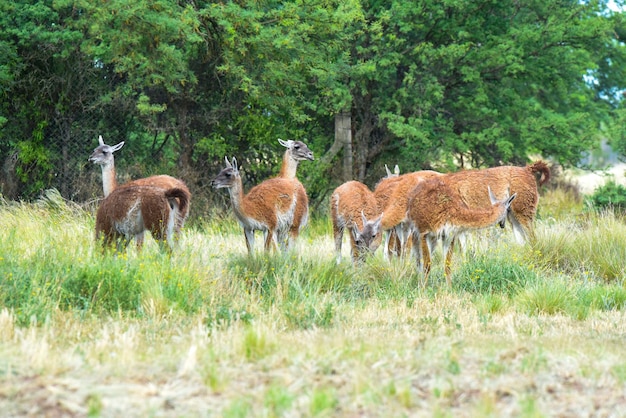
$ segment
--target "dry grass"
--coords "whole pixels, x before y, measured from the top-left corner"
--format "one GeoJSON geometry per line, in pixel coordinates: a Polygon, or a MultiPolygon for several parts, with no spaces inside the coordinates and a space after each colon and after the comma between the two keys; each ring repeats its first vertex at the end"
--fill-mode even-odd
{"type": "Polygon", "coordinates": [[[443,295],[433,300],[417,300],[410,308],[402,304],[341,309],[341,320],[331,329],[286,331],[270,312],[256,319],[253,326],[234,326],[208,333],[201,317],[143,321],[114,318],[106,320],[77,318],[71,314],[60,315],[47,325],[17,328],[6,309],[0,315],[1,356],[0,407],[6,416],[282,416],[439,416],[619,416],[625,401],[623,345],[626,323],[623,312],[601,313],[580,322],[564,316],[530,317],[509,311],[494,316],[486,323],[480,320],[473,305],[458,297],[443,295]]]}

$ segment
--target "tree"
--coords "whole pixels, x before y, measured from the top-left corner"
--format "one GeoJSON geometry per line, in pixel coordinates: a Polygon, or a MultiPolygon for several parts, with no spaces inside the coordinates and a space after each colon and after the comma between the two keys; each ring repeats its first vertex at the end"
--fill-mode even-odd
{"type": "MultiPolygon", "coordinates": [[[[219,25],[223,43],[223,63],[217,68],[241,96],[242,107],[235,107],[240,114],[236,127],[230,134],[238,134],[240,142],[248,147],[249,168],[254,162],[276,160],[276,153],[258,154],[270,144],[275,146],[277,136],[284,136],[307,140],[317,149],[328,150],[333,133],[334,116],[352,103],[348,82],[349,76],[349,45],[353,38],[350,26],[362,19],[360,3],[356,1],[317,1],[309,2],[260,2],[245,1],[212,4],[206,11],[219,25]]],[[[327,170],[332,169],[332,155],[317,160],[314,167],[302,166],[303,172],[314,185],[311,190],[314,197],[328,187],[327,170]]]]}
{"type": "MultiPolygon", "coordinates": [[[[589,82],[588,74],[601,68],[598,64],[607,52],[620,53],[612,42],[613,34],[611,22],[601,12],[604,4],[554,1],[530,2],[456,0],[445,2],[428,1],[417,4],[398,1],[374,1],[367,3],[365,24],[354,50],[352,83],[357,130],[356,141],[359,179],[366,177],[367,165],[388,154],[395,153],[400,163],[409,170],[433,166],[449,169],[458,165],[482,166],[503,163],[523,164],[530,154],[541,154],[564,163],[575,164],[582,151],[597,144],[599,124],[607,117],[607,103],[600,93],[599,86],[589,82]]],[[[613,78],[608,84],[614,86],[625,83],[624,76],[613,78]]]]}
{"type": "Polygon", "coordinates": [[[188,181],[195,196],[211,193],[206,180],[216,173],[224,155],[234,155],[244,165],[248,182],[257,182],[276,172],[281,152],[275,138],[305,139],[316,153],[317,162],[301,167],[315,204],[346,175],[373,185],[384,173],[383,164],[400,164],[403,172],[426,168],[450,170],[465,166],[489,166],[503,163],[524,164],[531,155],[540,154],[566,164],[576,164],[581,152],[594,146],[600,136],[608,136],[619,149],[624,123],[621,91],[625,83],[622,15],[606,11],[606,2],[461,0],[406,2],[396,0],[230,1],[127,1],[48,0],[35,3],[20,0],[0,3],[0,149],[3,173],[14,172],[16,186],[3,184],[1,192],[16,188],[15,196],[34,197],[39,189],[64,184],[71,175],[77,187],[67,187],[62,194],[78,199],[90,197],[81,187],[85,162],[98,134],[128,143],[119,170],[137,176],[157,171],[180,175],[188,181]],[[350,123],[351,150],[334,138],[335,120],[343,120],[346,115],[350,123]],[[134,163],[124,168],[124,160],[134,163]]]}
{"type": "Polygon", "coordinates": [[[86,120],[91,117],[92,105],[99,96],[99,89],[106,85],[93,76],[96,70],[90,60],[79,51],[84,34],[70,26],[76,12],[70,8],[53,8],[49,2],[2,2],[0,22],[0,48],[4,53],[0,59],[1,102],[0,109],[4,123],[0,132],[0,150],[3,156],[5,180],[10,184],[9,190],[17,196],[31,197],[50,184],[52,178],[56,178],[64,195],[71,197],[72,193],[68,180],[72,172],[77,170],[79,163],[70,156],[76,148],[86,150],[82,143],[75,141],[75,136],[80,136],[86,120]],[[52,143],[46,139],[53,131],[62,139],[52,143]]]}

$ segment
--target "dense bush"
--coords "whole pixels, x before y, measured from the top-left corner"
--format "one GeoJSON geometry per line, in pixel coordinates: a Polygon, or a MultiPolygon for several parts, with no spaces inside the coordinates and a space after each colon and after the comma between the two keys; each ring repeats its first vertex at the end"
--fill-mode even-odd
{"type": "Polygon", "coordinates": [[[588,199],[590,205],[597,209],[611,209],[617,212],[624,213],[626,210],[626,187],[620,184],[618,184],[613,180],[611,180],[602,186],[596,189],[594,193],[588,199]]]}

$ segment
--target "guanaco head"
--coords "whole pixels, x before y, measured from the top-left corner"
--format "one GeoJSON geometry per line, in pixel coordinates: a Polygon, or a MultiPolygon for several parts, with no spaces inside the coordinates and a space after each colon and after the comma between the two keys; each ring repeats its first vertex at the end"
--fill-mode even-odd
{"type": "Polygon", "coordinates": [[[291,157],[296,161],[307,160],[313,161],[314,159],[313,152],[309,149],[307,145],[300,141],[296,141],[290,140],[285,141],[279,138],[278,140],[281,145],[289,149],[291,157]]]}
{"type": "Polygon", "coordinates": [[[99,137],[99,147],[95,148],[92,154],[89,158],[89,161],[99,165],[103,166],[111,164],[114,160],[113,153],[118,150],[124,145],[123,141],[116,145],[112,146],[105,144],[101,135],[99,137]]]}
{"type": "Polygon", "coordinates": [[[220,171],[220,173],[213,179],[211,183],[214,188],[229,188],[233,186],[236,182],[240,175],[238,168],[237,161],[235,157],[232,158],[232,162],[228,160],[228,157],[225,158],[226,167],[220,171]]]}
{"type": "Polygon", "coordinates": [[[352,229],[351,229],[355,244],[359,253],[360,254],[364,255],[368,253],[374,253],[380,245],[382,241],[382,222],[383,214],[381,213],[379,217],[373,220],[368,220],[363,211],[361,212],[363,227],[360,231],[356,223],[352,229]]]}
{"type": "Polygon", "coordinates": [[[501,215],[498,220],[497,223],[501,228],[505,228],[506,218],[508,213],[510,209],[511,204],[516,197],[517,194],[515,193],[509,197],[510,191],[511,190],[507,189],[507,193],[504,199],[498,200],[493,193],[490,187],[488,185],[488,192],[492,206],[501,205],[505,208],[504,209],[501,215]]]}

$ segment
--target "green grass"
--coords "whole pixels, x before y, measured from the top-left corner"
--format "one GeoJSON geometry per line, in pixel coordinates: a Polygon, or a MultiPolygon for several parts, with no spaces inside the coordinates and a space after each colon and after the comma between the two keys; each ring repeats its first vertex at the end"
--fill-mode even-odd
{"type": "MultiPolygon", "coordinates": [[[[466,413],[488,416],[546,416],[560,406],[558,396],[546,397],[542,390],[558,372],[577,382],[573,387],[620,393],[625,377],[621,340],[626,302],[624,259],[626,229],[622,220],[608,212],[537,221],[537,241],[526,245],[514,244],[510,231],[487,231],[454,255],[452,288],[446,286],[438,250],[427,288],[419,287],[421,276],[412,259],[385,261],[380,251],[363,265],[354,268],[348,258],[336,265],[328,219],[313,219],[290,254],[258,252],[248,257],[240,227],[229,217],[202,219],[184,230],[178,248],[168,256],[150,238],[139,255],[133,246],[117,256],[102,256],[94,240],[92,213],[53,197],[34,204],[8,203],[0,205],[0,378],[0,394],[16,385],[24,389],[11,398],[10,405],[46,404],[45,381],[74,382],[58,389],[79,403],[59,402],[59,413],[114,417],[117,403],[132,409],[132,396],[152,401],[161,395],[132,388],[150,382],[163,386],[163,399],[136,410],[136,417],[172,408],[172,416],[196,416],[209,408],[221,416],[240,417],[302,415],[311,416],[352,416],[368,410],[372,416],[409,416],[421,413],[431,416],[455,416],[466,413]],[[203,399],[197,410],[193,399],[203,399]],[[116,392],[117,386],[131,389],[116,392]]],[[[590,398],[557,385],[565,401],[590,398]]]]}
{"type": "Polygon", "coordinates": [[[152,316],[175,312],[188,315],[206,310],[210,322],[231,322],[232,318],[219,318],[233,306],[253,317],[254,311],[279,309],[291,327],[331,326],[337,305],[366,301],[412,301],[420,297],[434,298],[438,293],[452,291],[482,300],[480,309],[492,312],[502,304],[515,305],[531,313],[581,312],[582,308],[589,310],[623,310],[626,298],[623,285],[626,254],[626,225],[608,212],[584,220],[564,221],[539,229],[534,245],[520,246],[506,241],[504,237],[495,238],[497,244],[487,248],[471,247],[464,254],[456,254],[453,272],[453,289],[447,289],[436,259],[428,289],[419,290],[420,275],[411,259],[386,261],[378,254],[357,270],[347,261],[339,265],[335,264],[329,239],[329,228],[320,220],[302,236],[299,246],[314,250],[283,255],[275,253],[247,256],[239,228],[232,220],[204,221],[182,237],[179,250],[171,256],[160,252],[154,243],[149,242],[145,251],[139,255],[132,246],[119,256],[101,256],[93,240],[93,218],[79,208],[57,203],[53,205],[10,204],[2,206],[1,267],[0,297],[3,305],[14,310],[21,325],[34,319],[41,321],[58,310],[104,314],[121,311],[129,315],[152,316]],[[487,295],[503,295],[504,299],[496,297],[489,300],[487,295]]]}

